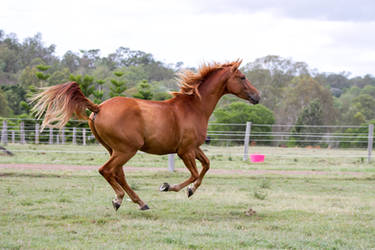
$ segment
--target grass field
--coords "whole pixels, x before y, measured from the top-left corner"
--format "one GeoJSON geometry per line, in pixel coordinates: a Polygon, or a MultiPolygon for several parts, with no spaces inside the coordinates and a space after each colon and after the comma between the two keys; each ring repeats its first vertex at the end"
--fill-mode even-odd
{"type": "MultiPolygon", "coordinates": [[[[301,170],[324,171],[345,171],[374,172],[375,168],[375,159],[369,165],[367,162],[367,149],[321,149],[299,148],[258,147],[250,147],[249,154],[254,153],[258,153],[265,154],[266,158],[265,162],[256,164],[242,161],[243,155],[243,147],[217,147],[204,145],[203,150],[210,160],[212,169],[241,169],[245,170],[249,169],[254,170],[258,169],[283,170],[301,170]]],[[[6,147],[16,155],[12,157],[2,157],[0,154],[0,163],[15,163],[38,164],[42,163],[57,164],[84,165],[102,166],[109,158],[107,151],[102,146],[98,145],[81,146],[79,145],[30,145],[11,144],[6,147]]],[[[139,153],[125,165],[140,167],[163,167],[167,168],[167,156],[161,156],[139,153]]],[[[176,168],[185,168],[181,160],[176,157],[176,168]]]]}
{"type": "MultiPolygon", "coordinates": [[[[200,189],[188,200],[185,192],[173,193],[162,193],[157,190],[162,182],[177,183],[188,177],[186,173],[162,171],[154,172],[147,171],[129,172],[127,178],[130,184],[150,207],[149,211],[139,211],[138,206],[128,201],[115,213],[111,204],[114,193],[108,184],[96,171],[86,170],[27,170],[0,168],[0,249],[49,249],[53,248],[64,249],[211,249],[269,248],[282,249],[370,249],[375,247],[375,165],[367,163],[359,157],[344,157],[353,154],[364,155],[363,151],[350,150],[344,151],[300,149],[254,148],[250,150],[267,153],[265,163],[255,164],[242,162],[236,153],[227,155],[232,149],[221,150],[209,146],[206,150],[212,160],[212,169],[249,169],[304,170],[327,171],[322,175],[294,174],[253,175],[249,174],[207,174],[200,189]],[[337,171],[361,173],[341,175],[337,171]]],[[[75,146],[37,146],[38,153],[30,152],[36,146],[24,145],[11,145],[7,147],[17,154],[13,157],[0,156],[0,163],[39,163],[85,165],[101,165],[109,156],[98,146],[83,147],[75,146]],[[100,153],[84,154],[77,153],[85,150],[100,153]],[[66,150],[75,153],[47,152],[66,150]]],[[[133,166],[147,166],[166,167],[166,157],[139,154],[129,164],[133,166]]]]}

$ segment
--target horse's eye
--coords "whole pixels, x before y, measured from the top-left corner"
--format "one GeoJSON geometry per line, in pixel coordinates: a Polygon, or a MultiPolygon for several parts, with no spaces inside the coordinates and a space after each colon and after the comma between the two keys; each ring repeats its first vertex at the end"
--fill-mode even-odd
{"type": "Polygon", "coordinates": [[[243,76],[239,78],[242,80],[246,80],[246,78],[247,77],[243,76]]]}

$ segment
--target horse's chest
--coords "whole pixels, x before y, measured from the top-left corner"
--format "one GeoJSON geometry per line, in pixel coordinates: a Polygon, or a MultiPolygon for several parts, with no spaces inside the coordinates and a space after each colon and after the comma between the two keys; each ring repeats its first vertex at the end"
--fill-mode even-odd
{"type": "Polygon", "coordinates": [[[206,136],[207,131],[206,128],[199,127],[195,127],[193,128],[189,128],[184,130],[184,133],[182,133],[182,140],[183,144],[188,144],[201,145],[205,142],[206,136]]]}

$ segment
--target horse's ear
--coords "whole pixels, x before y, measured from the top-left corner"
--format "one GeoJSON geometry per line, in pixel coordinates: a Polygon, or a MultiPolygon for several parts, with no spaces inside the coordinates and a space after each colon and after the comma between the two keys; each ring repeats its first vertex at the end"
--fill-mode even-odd
{"type": "Polygon", "coordinates": [[[233,73],[238,70],[238,69],[242,62],[242,59],[238,59],[232,63],[231,72],[233,73]]]}

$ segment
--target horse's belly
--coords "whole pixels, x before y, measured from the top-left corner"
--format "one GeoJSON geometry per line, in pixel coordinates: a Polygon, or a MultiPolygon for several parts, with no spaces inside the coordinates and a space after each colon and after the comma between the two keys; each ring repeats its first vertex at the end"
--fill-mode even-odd
{"type": "Polygon", "coordinates": [[[177,148],[174,144],[174,143],[164,143],[156,141],[152,141],[152,142],[146,140],[144,145],[143,146],[140,150],[147,153],[161,155],[173,153],[175,153],[177,148]]]}

